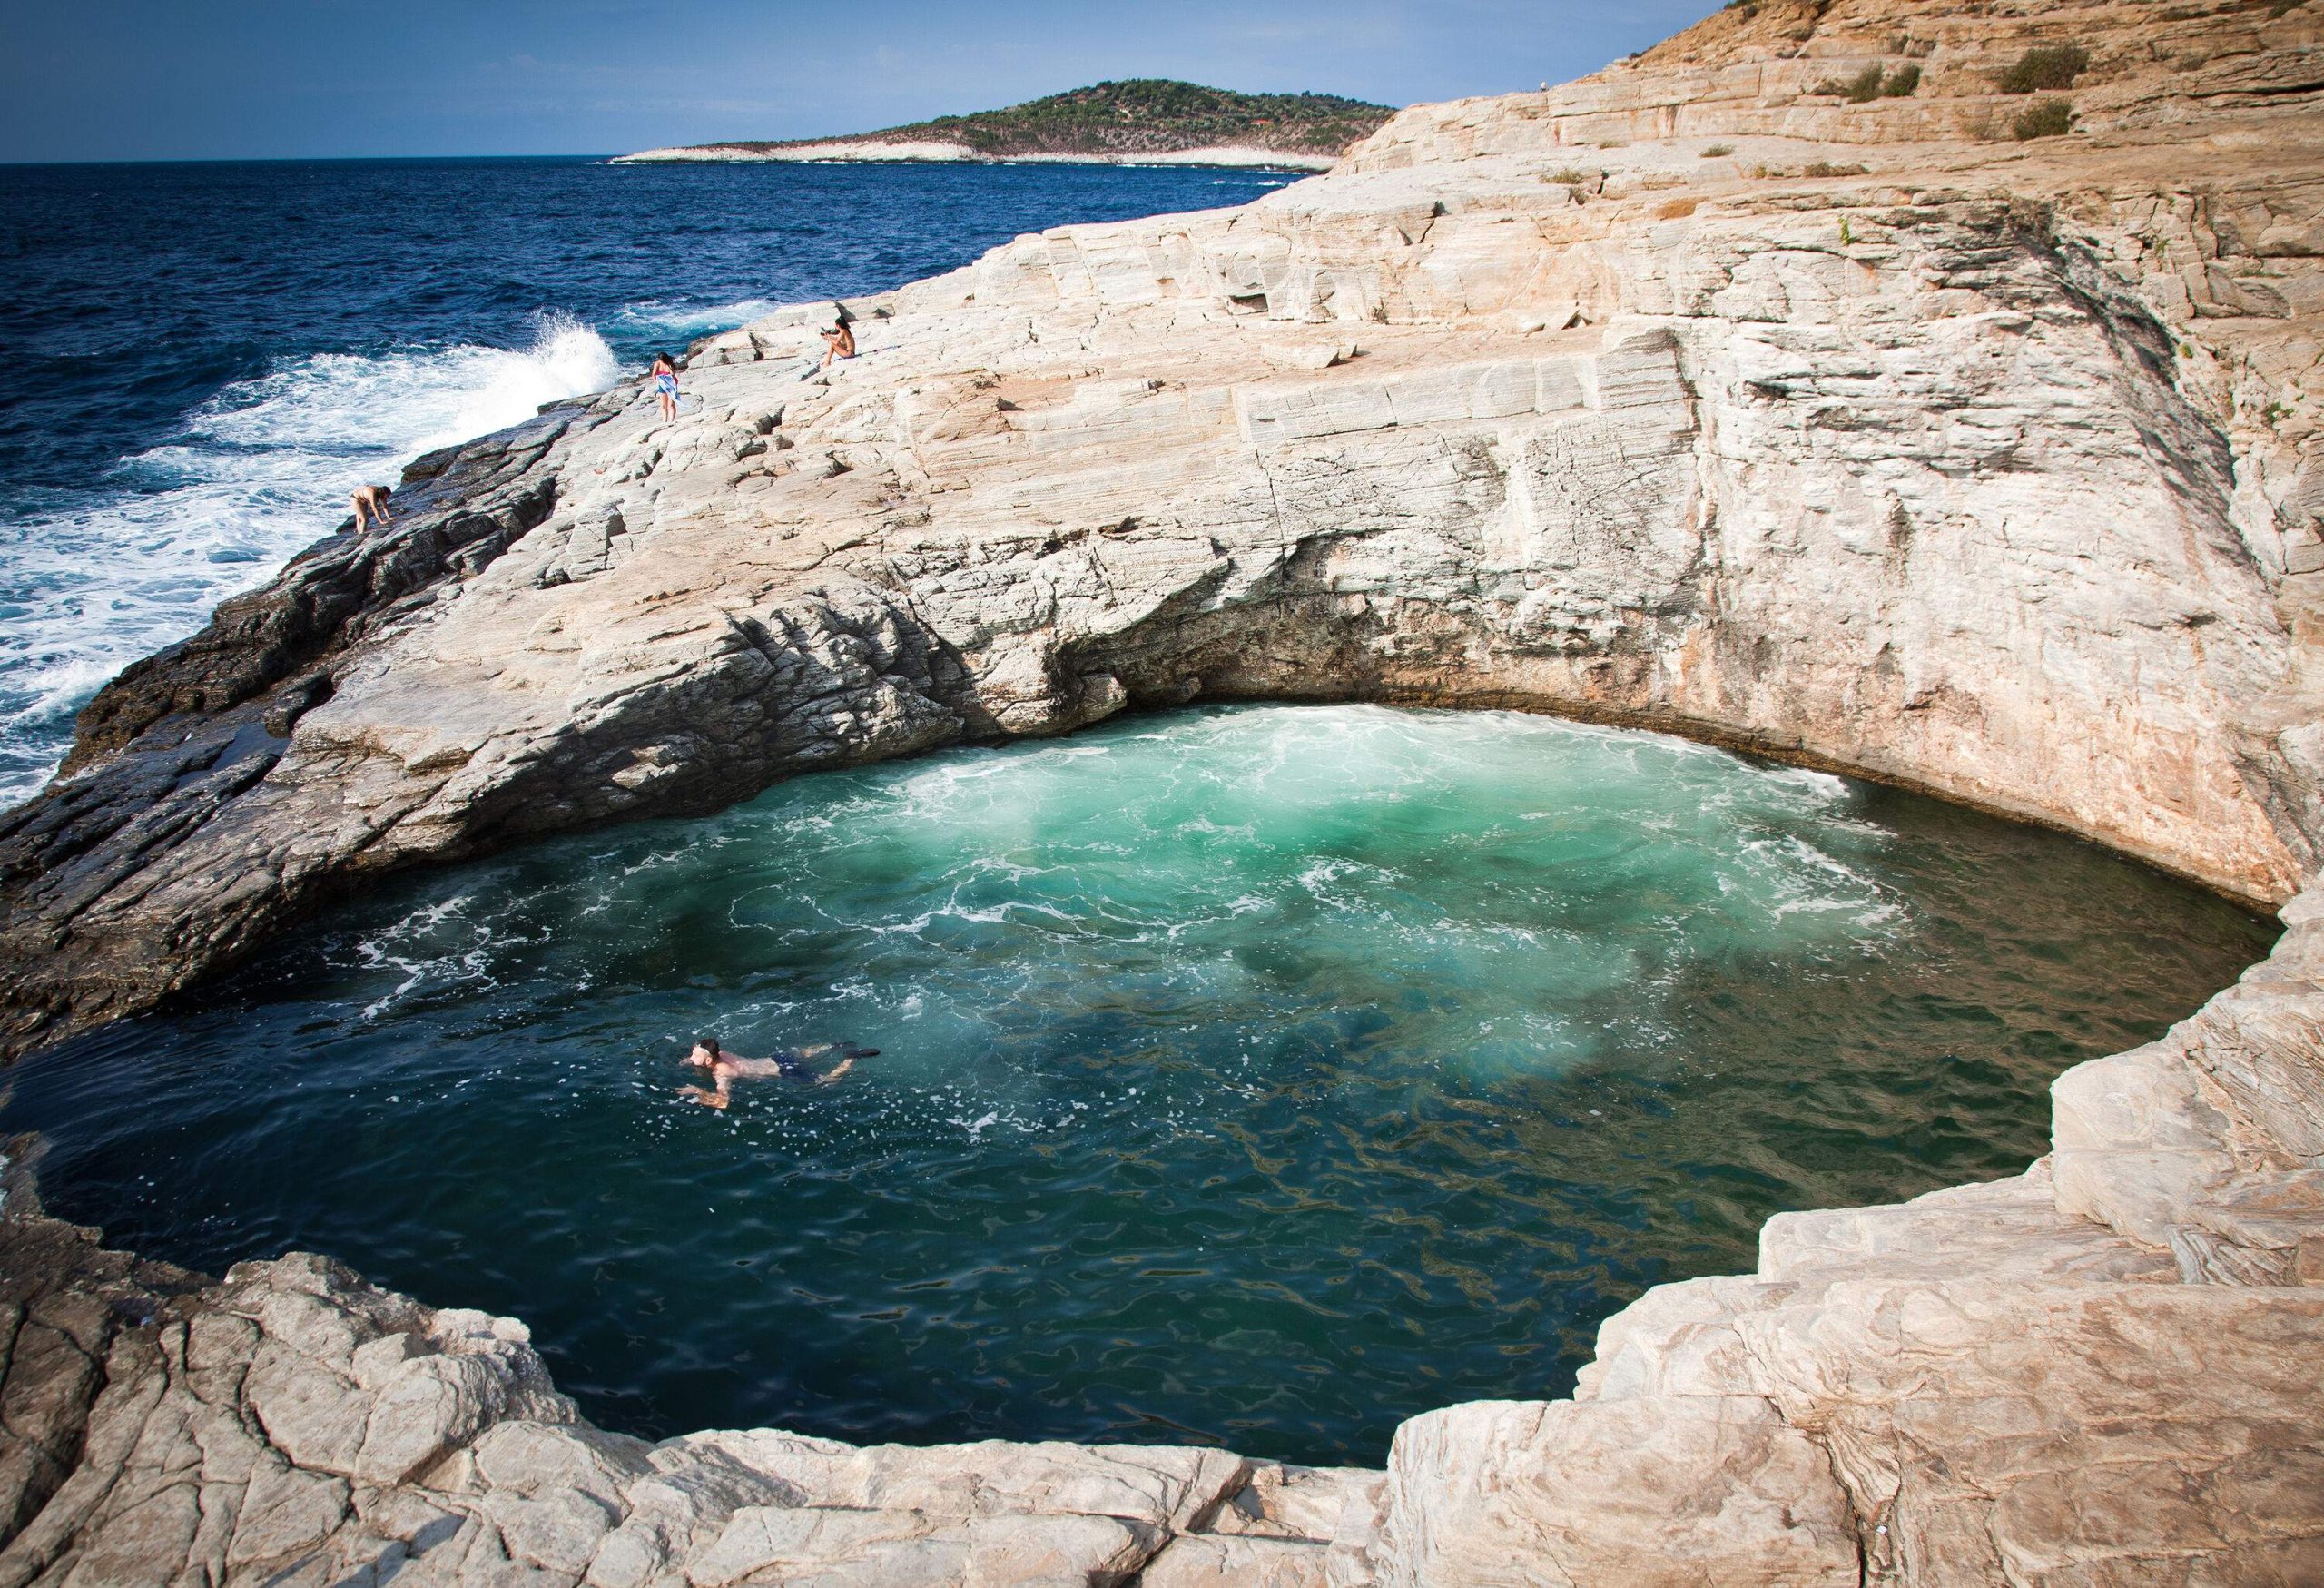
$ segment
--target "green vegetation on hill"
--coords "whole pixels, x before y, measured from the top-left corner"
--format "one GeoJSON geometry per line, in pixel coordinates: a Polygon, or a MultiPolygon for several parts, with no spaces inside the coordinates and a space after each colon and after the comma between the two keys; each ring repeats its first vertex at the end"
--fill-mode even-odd
{"type": "Polygon", "coordinates": [[[1141,79],[1103,83],[1008,107],[832,138],[729,143],[718,146],[765,151],[812,143],[882,142],[957,143],[988,157],[1007,158],[1038,154],[1137,155],[1226,145],[1254,146],[1286,153],[1336,155],[1350,143],[1374,131],[1393,113],[1388,106],[1323,94],[1248,94],[1172,80],[1141,79]]]}

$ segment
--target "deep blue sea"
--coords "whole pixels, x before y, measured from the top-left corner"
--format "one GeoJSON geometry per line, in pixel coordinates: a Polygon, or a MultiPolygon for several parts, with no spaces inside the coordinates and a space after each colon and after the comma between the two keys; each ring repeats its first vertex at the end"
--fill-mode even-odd
{"type": "Polygon", "coordinates": [[[421,450],[509,425],[548,400],[602,388],[665,348],[740,323],[780,302],[861,294],[952,268],[1028,230],[1240,203],[1292,178],[1270,173],[1098,167],[616,166],[589,158],[0,167],[0,805],[34,792],[68,745],[73,712],[124,664],[199,628],[218,599],[258,583],[340,518],[348,491],[421,450]]]}

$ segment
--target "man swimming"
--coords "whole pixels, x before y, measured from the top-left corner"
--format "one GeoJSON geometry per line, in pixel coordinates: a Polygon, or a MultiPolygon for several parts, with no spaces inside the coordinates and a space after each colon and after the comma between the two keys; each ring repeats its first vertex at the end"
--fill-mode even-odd
{"type": "Polygon", "coordinates": [[[842,1049],[843,1044],[820,1043],[797,1050],[779,1050],[768,1059],[751,1059],[723,1053],[717,1037],[704,1035],[688,1055],[685,1062],[709,1070],[715,1080],[715,1089],[690,1085],[679,1089],[679,1095],[694,1102],[723,1110],[728,1106],[734,1080],[779,1078],[809,1084],[826,1085],[839,1080],[859,1059],[877,1056],[879,1050],[845,1046],[845,1058],[832,1070],[818,1074],[805,1061],[842,1049]]]}

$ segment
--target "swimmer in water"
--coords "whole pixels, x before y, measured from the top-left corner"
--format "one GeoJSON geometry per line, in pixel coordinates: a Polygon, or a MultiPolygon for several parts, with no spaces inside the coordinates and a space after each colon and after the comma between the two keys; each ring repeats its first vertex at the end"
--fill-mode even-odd
{"type": "Polygon", "coordinates": [[[704,1035],[688,1055],[685,1062],[708,1070],[716,1081],[714,1089],[691,1085],[679,1089],[679,1095],[691,1101],[723,1110],[728,1106],[734,1080],[779,1078],[810,1084],[827,1085],[839,1080],[860,1059],[877,1056],[879,1050],[846,1046],[844,1060],[829,1072],[817,1073],[805,1061],[842,1050],[842,1044],[822,1043],[794,1050],[779,1050],[768,1059],[749,1059],[723,1053],[717,1037],[704,1035]]]}

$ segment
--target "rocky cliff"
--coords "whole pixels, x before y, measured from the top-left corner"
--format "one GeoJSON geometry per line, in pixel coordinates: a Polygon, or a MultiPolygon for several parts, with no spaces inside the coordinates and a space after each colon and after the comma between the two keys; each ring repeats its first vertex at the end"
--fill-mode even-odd
{"type": "MultiPolygon", "coordinates": [[[[1133,705],[1228,695],[1511,705],[1689,733],[1915,786],[2083,833],[2257,902],[2296,901],[2276,955],[2160,1043],[2061,1080],[2056,1152],[2019,1179],[1889,1208],[1775,1220],[1756,1277],[1659,1288],[1613,1321],[1574,1401],[1454,1406],[1404,1425],[1377,1512],[1281,1536],[1310,1552],[1186,1580],[1362,1583],[2294,1582],[2323,1574],[2324,1060],[2313,878],[2324,839],[2314,616],[2324,572],[2318,311],[2324,306],[2324,23],[2299,5],[1763,3],[1735,6],[1646,54],[1550,93],[1404,112],[1327,175],[1237,211],[1055,231],[858,308],[862,358],[818,376],[806,310],[710,341],[687,372],[704,409],[669,425],[618,392],[423,465],[414,509],[389,531],[327,539],[194,639],[130,671],[90,707],[66,777],[0,823],[5,1036],[18,1048],[147,1005],[367,876],[589,823],[716,806],[792,773],[967,740],[1064,732],[1133,705]]],[[[291,1465],[337,1482],[327,1573],[428,1536],[472,1538],[442,1568],[482,1582],[505,1556],[563,1581],[1178,1580],[1235,1483],[1197,1503],[994,1506],[1122,1519],[1140,1542],[1042,1565],[979,1564],[971,1503],[889,1504],[853,1477],[810,1486],[773,1458],[643,1555],[527,1557],[476,1465],[487,1425],[571,1426],[515,1399],[389,1483],[291,1451],[250,1391],[218,1389],[291,1465]],[[457,1521],[394,1509],[418,1486],[457,1521]]],[[[464,1359],[421,1315],[310,1269],[240,1277],[182,1307],[252,1318],[283,1286],[375,1320],[304,1352],[368,1396],[357,1348],[464,1359]]],[[[125,1501],[40,1516],[0,1558],[0,1582],[56,1581],[148,1514],[125,1501]]],[[[594,1478],[513,1477],[626,1534],[664,1468],[630,1447],[594,1478]]],[[[172,1334],[114,1330],[166,1400],[172,1334]]],[[[267,1351],[251,1323],[219,1359],[267,1351]]]]}

